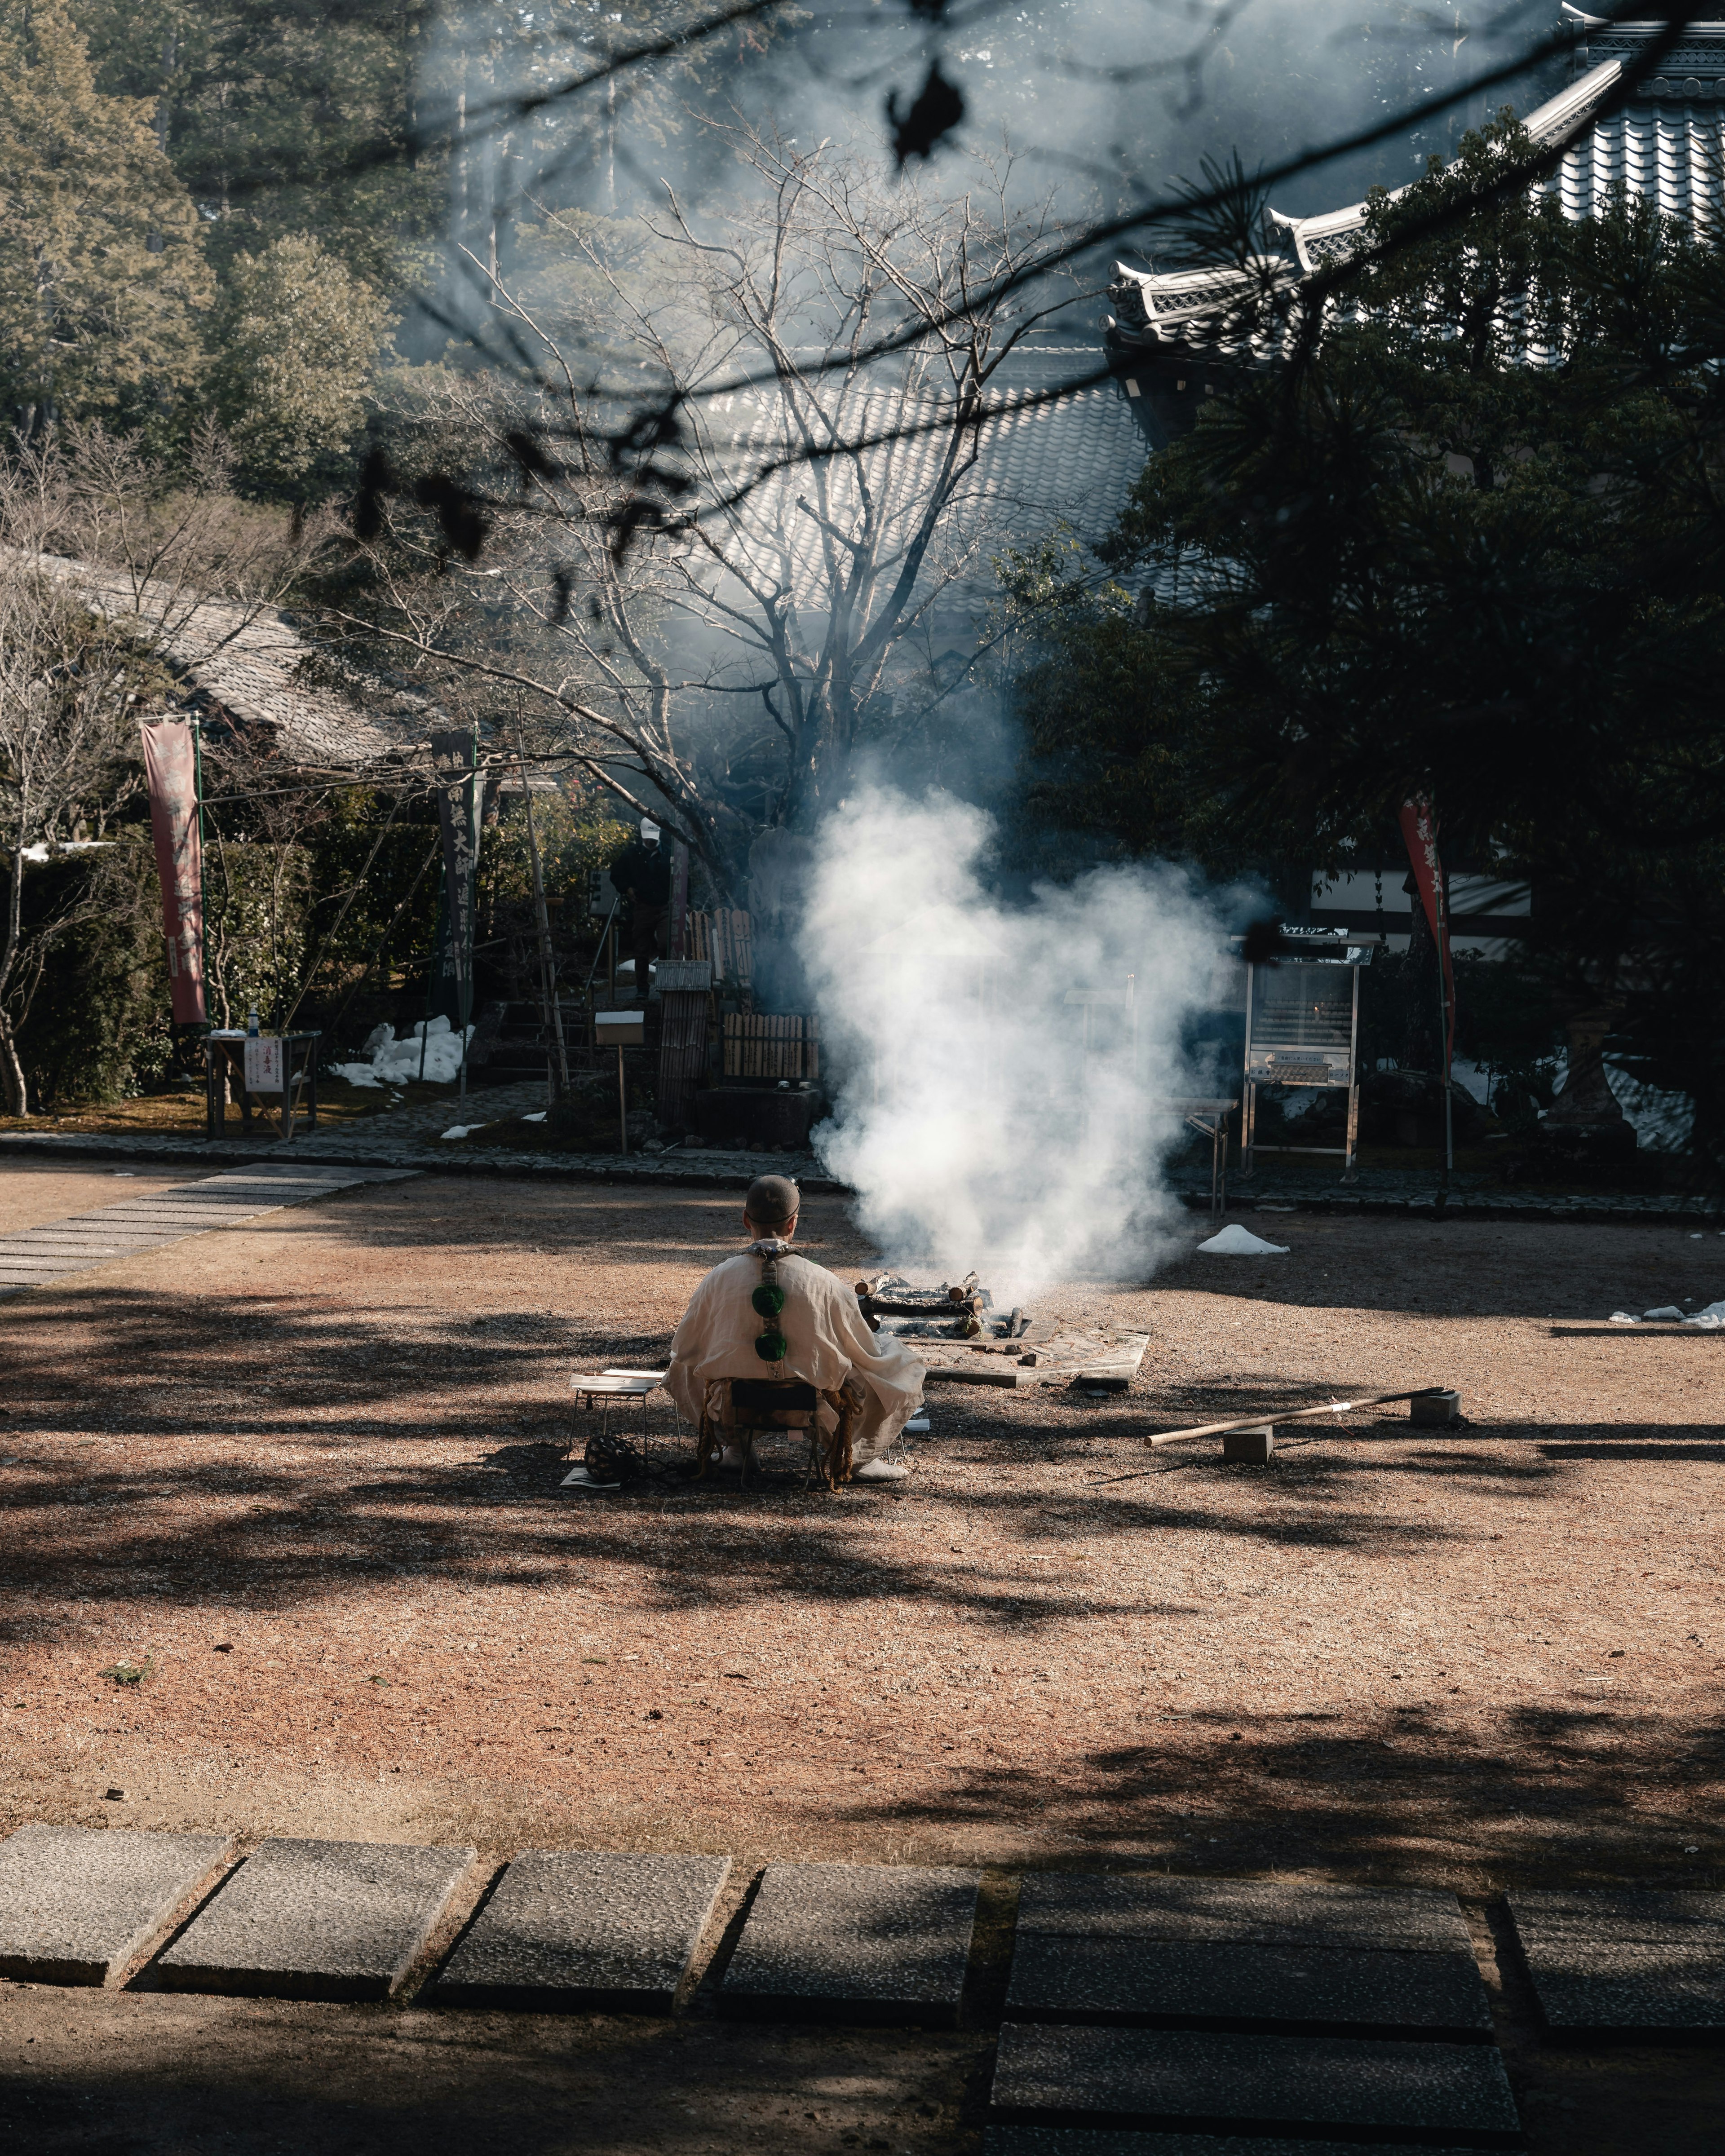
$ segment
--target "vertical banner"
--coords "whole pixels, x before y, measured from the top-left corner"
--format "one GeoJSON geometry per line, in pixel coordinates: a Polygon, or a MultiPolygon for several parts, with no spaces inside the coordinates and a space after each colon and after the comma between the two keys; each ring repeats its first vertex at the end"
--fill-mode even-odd
{"type": "Polygon", "coordinates": [[[193,735],[189,723],[162,721],[141,725],[155,850],[162,896],[164,934],[174,1020],[182,1024],[204,1020],[207,1016],[203,963],[203,895],[193,735]]]}
{"type": "Polygon", "coordinates": [[[436,963],[435,1009],[449,1018],[452,1028],[461,1031],[470,1023],[474,993],[475,911],[482,800],[476,775],[476,736],[471,730],[433,733],[430,737],[445,869],[442,937],[436,963]]]}
{"type": "Polygon", "coordinates": [[[1399,815],[1416,884],[1439,955],[1443,979],[1445,1024],[1445,1066],[1446,1075],[1453,1058],[1455,1019],[1455,988],[1441,865],[1438,851],[1436,820],[1429,801],[1422,799],[1405,803],[1399,815]]]}
{"type": "Polygon", "coordinates": [[[685,958],[690,888],[690,850],[687,844],[680,839],[673,843],[672,854],[673,865],[667,957],[675,962],[685,958]]]}

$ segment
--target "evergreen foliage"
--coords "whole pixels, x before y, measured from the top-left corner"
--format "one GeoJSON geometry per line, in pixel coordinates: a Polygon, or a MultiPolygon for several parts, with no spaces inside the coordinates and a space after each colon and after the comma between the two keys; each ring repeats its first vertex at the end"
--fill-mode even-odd
{"type": "Polygon", "coordinates": [[[214,326],[210,393],[243,470],[256,485],[291,485],[321,473],[332,479],[363,424],[367,398],[387,331],[388,311],[380,295],[309,234],[288,234],[273,240],[258,256],[242,252],[233,263],[214,326]]]}
{"type": "Polygon", "coordinates": [[[84,41],[59,0],[0,0],[0,403],[27,437],[44,434],[60,420],[105,413],[142,419],[193,388],[203,367],[198,325],[214,290],[196,212],[152,134],[149,108],[138,100],[98,91],[84,41]]]}

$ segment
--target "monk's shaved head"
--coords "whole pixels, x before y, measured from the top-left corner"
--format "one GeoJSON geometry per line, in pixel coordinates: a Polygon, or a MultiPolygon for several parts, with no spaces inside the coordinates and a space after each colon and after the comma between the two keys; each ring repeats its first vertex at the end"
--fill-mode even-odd
{"type": "Polygon", "coordinates": [[[765,1229],[779,1229],[798,1215],[801,1196],[795,1183],[785,1177],[768,1174],[757,1178],[749,1187],[744,1204],[747,1220],[765,1229]]]}

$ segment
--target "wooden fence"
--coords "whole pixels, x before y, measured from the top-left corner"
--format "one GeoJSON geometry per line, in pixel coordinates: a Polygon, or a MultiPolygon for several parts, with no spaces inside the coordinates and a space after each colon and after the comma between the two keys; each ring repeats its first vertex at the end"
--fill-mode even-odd
{"type": "Polygon", "coordinates": [[[723,1069],[725,1078],[757,1078],[818,1081],[819,1074],[818,1019],[814,1016],[727,1014],[724,1018],[723,1069]]]}

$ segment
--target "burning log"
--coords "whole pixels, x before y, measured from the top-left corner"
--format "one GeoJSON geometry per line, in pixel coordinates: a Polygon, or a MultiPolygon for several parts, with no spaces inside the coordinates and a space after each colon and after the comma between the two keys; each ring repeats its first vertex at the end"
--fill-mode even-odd
{"type": "Polygon", "coordinates": [[[973,1270],[957,1285],[944,1285],[944,1293],[954,1303],[975,1303],[978,1286],[978,1274],[973,1270]]]}

